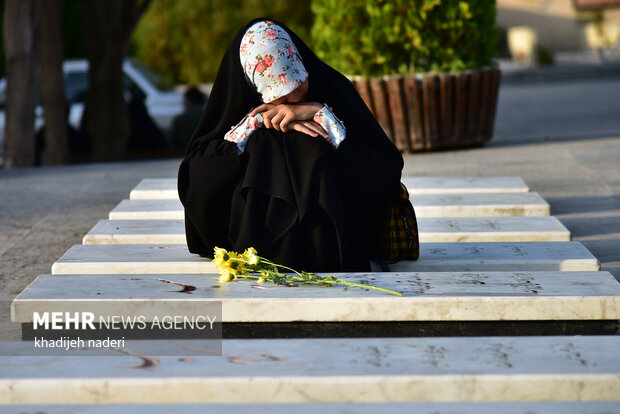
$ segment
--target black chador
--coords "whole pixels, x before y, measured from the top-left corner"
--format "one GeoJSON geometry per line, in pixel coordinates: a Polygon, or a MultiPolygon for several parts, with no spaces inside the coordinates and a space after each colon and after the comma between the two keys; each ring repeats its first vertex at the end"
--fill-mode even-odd
{"type": "Polygon", "coordinates": [[[309,88],[306,101],[327,104],[346,127],[346,138],[335,151],[324,139],[296,131],[282,132],[272,129],[261,128],[252,134],[243,153],[238,155],[236,144],[223,139],[225,134],[252,109],[262,104],[260,96],[245,79],[239,56],[240,42],[248,27],[261,19],[257,19],[239,31],[225,53],[203,116],[189,143],[178,177],[178,192],[185,209],[186,238],[190,252],[213,258],[214,246],[241,252],[250,246],[257,249],[259,254],[276,262],[306,271],[364,271],[369,269],[369,262],[378,240],[377,232],[384,219],[386,205],[398,196],[403,159],[400,153],[389,140],[352,85],[344,76],[323,62],[292,32],[281,23],[277,23],[289,33],[308,72],[309,88]]]}

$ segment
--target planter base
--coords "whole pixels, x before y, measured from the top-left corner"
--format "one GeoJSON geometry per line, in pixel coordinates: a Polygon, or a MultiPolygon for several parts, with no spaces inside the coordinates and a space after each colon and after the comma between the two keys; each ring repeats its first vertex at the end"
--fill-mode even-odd
{"type": "Polygon", "coordinates": [[[499,69],[485,68],[477,70],[409,76],[393,76],[381,78],[356,78],[352,80],[358,92],[388,136],[401,152],[407,153],[428,150],[458,148],[478,146],[491,139],[493,133],[499,86],[501,74],[499,69]]]}

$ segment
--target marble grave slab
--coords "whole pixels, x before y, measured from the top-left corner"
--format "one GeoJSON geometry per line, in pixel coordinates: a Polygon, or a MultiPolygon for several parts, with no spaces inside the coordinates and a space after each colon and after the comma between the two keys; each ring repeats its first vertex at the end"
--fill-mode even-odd
{"type": "Polygon", "coordinates": [[[404,293],[405,298],[373,290],[354,288],[344,292],[342,286],[324,287],[303,286],[294,288],[267,283],[260,285],[246,279],[222,284],[214,274],[136,275],[41,275],[12,302],[12,321],[19,323],[31,323],[33,312],[42,310],[65,312],[89,311],[102,315],[147,315],[152,319],[153,315],[196,315],[210,302],[221,301],[224,322],[284,322],[303,321],[318,322],[385,321],[445,321],[598,320],[620,320],[620,285],[609,272],[431,272],[427,273],[343,273],[334,275],[350,282],[370,284],[404,293]],[[194,291],[183,293],[180,286],[162,282],[160,278],[195,287],[194,291]]]}
{"type": "MultiPolygon", "coordinates": [[[[389,266],[392,271],[417,271],[422,272],[453,271],[597,271],[600,267],[598,260],[579,242],[516,242],[478,243],[460,242],[458,243],[423,243],[420,248],[420,258],[416,261],[403,261],[389,266]]],[[[73,245],[52,267],[52,274],[144,274],[207,273],[216,271],[210,260],[190,253],[186,245],[179,244],[163,245],[111,245],[73,245]]]]}
{"type": "Polygon", "coordinates": [[[402,177],[401,181],[407,188],[410,194],[451,194],[474,193],[500,193],[529,192],[529,188],[520,176],[427,176],[425,177],[402,177]]]}
{"type": "Polygon", "coordinates": [[[221,356],[182,358],[189,341],[181,345],[177,356],[150,355],[145,365],[145,356],[110,350],[111,356],[92,356],[84,349],[85,356],[60,356],[14,357],[24,345],[15,342],[0,359],[0,404],[123,404],[145,401],[152,403],[319,403],[454,402],[558,402],[581,401],[620,402],[620,336],[552,336],[545,337],[401,338],[224,340],[221,356]]]}
{"type": "MultiPolygon", "coordinates": [[[[528,192],[529,188],[519,176],[497,176],[487,177],[475,176],[469,177],[447,176],[445,177],[403,177],[402,181],[407,187],[410,195],[419,194],[451,194],[474,193],[501,193],[528,192]]],[[[178,199],[177,184],[176,178],[153,179],[145,178],[130,192],[130,199],[134,200],[157,199],[178,199]]]]}
{"type": "MultiPolygon", "coordinates": [[[[501,242],[566,241],[570,241],[570,232],[558,219],[552,216],[543,216],[539,217],[497,217],[421,218],[417,219],[420,243],[447,242],[501,242]]],[[[101,220],[89,231],[83,239],[83,244],[186,244],[184,220],[101,220]]]]}
{"type": "Polygon", "coordinates": [[[4,414],[44,413],[49,414],[107,414],[112,410],[125,414],[232,414],[253,414],[260,413],[283,414],[315,414],[319,412],[323,414],[409,414],[413,413],[420,414],[609,414],[617,412],[620,403],[614,402],[509,402],[505,403],[469,402],[459,402],[455,403],[327,403],[249,404],[187,404],[183,403],[171,404],[145,404],[141,403],[109,405],[105,404],[55,405],[14,405],[1,407],[4,414]]]}
{"type": "MultiPolygon", "coordinates": [[[[439,194],[418,194],[410,196],[418,218],[427,217],[485,217],[508,216],[550,216],[550,206],[536,191],[526,193],[507,193],[439,194]]],[[[167,220],[184,220],[183,206],[178,199],[126,200],[121,201],[110,213],[108,219],[113,220],[135,220],[144,219],[167,220]]]]}

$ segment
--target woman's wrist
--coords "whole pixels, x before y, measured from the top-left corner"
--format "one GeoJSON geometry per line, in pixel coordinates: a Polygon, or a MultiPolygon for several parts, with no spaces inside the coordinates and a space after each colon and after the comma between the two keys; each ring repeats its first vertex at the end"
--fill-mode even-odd
{"type": "Polygon", "coordinates": [[[319,112],[324,106],[324,104],[316,102],[308,102],[308,104],[312,106],[315,111],[315,113],[319,112]]]}
{"type": "Polygon", "coordinates": [[[322,110],[323,104],[316,102],[300,102],[298,103],[292,104],[292,108],[297,107],[297,110],[294,109],[295,114],[294,120],[300,121],[307,120],[311,120],[318,112],[322,110]]]}

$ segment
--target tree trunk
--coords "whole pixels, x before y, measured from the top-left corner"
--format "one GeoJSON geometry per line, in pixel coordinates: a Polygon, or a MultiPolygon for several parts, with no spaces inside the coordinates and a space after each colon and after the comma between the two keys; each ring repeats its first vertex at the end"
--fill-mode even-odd
{"type": "Polygon", "coordinates": [[[4,36],[6,67],[6,79],[7,83],[5,107],[5,167],[10,168],[33,165],[35,157],[34,150],[34,114],[36,93],[35,82],[35,62],[33,20],[34,0],[5,0],[4,21],[4,36]]]}
{"type": "Polygon", "coordinates": [[[123,79],[122,68],[123,60],[128,51],[131,34],[137,22],[150,3],[150,0],[112,0],[105,2],[98,0],[82,0],[80,3],[85,33],[86,47],[90,70],[90,83],[85,112],[86,119],[85,128],[90,140],[94,161],[106,161],[119,160],[125,157],[129,131],[129,117],[123,94],[123,79]]]}
{"type": "Polygon", "coordinates": [[[41,99],[44,111],[45,123],[45,164],[51,165],[58,164],[67,163],[68,155],[66,129],[67,116],[66,111],[66,100],[64,88],[64,79],[62,67],[63,54],[62,49],[62,31],[61,27],[62,11],[64,0],[47,0],[38,3],[35,13],[35,20],[40,68],[41,94],[41,99]]]}
{"type": "Polygon", "coordinates": [[[86,100],[85,119],[85,128],[91,143],[93,161],[110,161],[125,159],[127,143],[129,135],[129,116],[123,94],[122,75],[122,69],[123,55],[108,51],[100,62],[99,58],[89,59],[90,70],[89,75],[90,82],[88,95],[86,100]]]}

